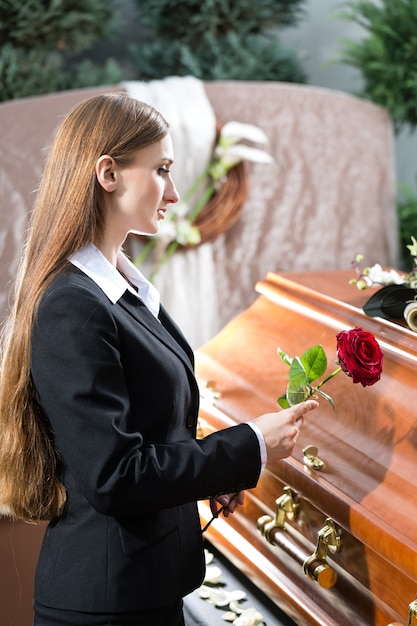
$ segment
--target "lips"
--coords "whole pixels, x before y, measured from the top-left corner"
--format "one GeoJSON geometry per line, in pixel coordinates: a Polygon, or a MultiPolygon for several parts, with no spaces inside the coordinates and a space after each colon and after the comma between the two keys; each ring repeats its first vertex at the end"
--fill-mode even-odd
{"type": "Polygon", "coordinates": [[[157,212],[158,216],[160,219],[164,219],[164,215],[166,211],[166,208],[159,208],[157,212]]]}

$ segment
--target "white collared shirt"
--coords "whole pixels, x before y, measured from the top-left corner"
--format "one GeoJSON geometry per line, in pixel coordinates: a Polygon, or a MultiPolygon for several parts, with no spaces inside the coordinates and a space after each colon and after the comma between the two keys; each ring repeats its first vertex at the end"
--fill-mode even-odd
{"type": "Polygon", "coordinates": [[[160,308],[160,296],[158,291],[153,284],[148,281],[138,269],[124,254],[120,252],[117,259],[117,268],[112,265],[105,257],[97,247],[90,243],[85,246],[75,253],[69,260],[73,265],[77,267],[94,281],[102,290],[114,305],[118,301],[126,290],[128,290],[142,301],[157,319],[160,308]],[[139,290],[137,291],[131,286],[133,285],[139,290]],[[127,280],[122,275],[120,271],[126,276],[127,280]]]}

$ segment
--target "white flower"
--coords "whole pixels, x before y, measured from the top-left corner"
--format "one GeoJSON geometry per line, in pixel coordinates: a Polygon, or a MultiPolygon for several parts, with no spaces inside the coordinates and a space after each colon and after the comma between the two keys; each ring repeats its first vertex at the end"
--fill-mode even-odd
{"type": "Polygon", "coordinates": [[[198,590],[199,596],[208,601],[212,604],[218,607],[224,607],[228,606],[232,602],[236,602],[245,599],[246,595],[243,590],[236,590],[228,591],[222,588],[212,587],[203,584],[198,590]]]}
{"type": "Polygon", "coordinates": [[[229,169],[238,163],[243,160],[248,160],[254,162],[270,164],[274,161],[271,156],[266,152],[257,148],[250,147],[243,144],[238,143],[228,146],[218,146],[215,151],[215,156],[229,169]]]}
{"type": "Polygon", "coordinates": [[[238,617],[233,622],[233,626],[255,626],[263,624],[263,616],[256,609],[251,607],[247,609],[238,617]]]}
{"type": "Polygon", "coordinates": [[[230,121],[224,125],[221,130],[219,143],[226,145],[229,143],[236,143],[242,139],[250,141],[254,143],[264,144],[268,144],[268,139],[264,132],[257,126],[250,124],[246,124],[234,121],[230,121]]]}
{"type": "Polygon", "coordinates": [[[160,240],[166,246],[172,241],[176,239],[177,228],[175,222],[171,220],[163,220],[160,224],[157,236],[158,240],[160,240]]]}
{"type": "Polygon", "coordinates": [[[251,124],[244,124],[234,121],[227,123],[222,127],[217,145],[214,151],[214,159],[209,168],[209,172],[213,179],[217,180],[226,175],[228,171],[243,160],[248,160],[254,162],[269,164],[273,162],[272,158],[266,151],[239,143],[242,139],[250,142],[264,145],[268,143],[267,135],[258,127],[251,124]]]}
{"type": "Polygon", "coordinates": [[[171,215],[171,219],[175,219],[177,217],[183,217],[189,213],[191,207],[190,207],[188,203],[181,201],[179,201],[174,207],[171,215]]]}
{"type": "Polygon", "coordinates": [[[363,277],[367,282],[369,286],[385,285],[396,284],[403,284],[408,281],[396,271],[392,269],[390,270],[384,270],[380,264],[375,264],[375,265],[366,269],[364,277],[363,277]]]}
{"type": "Polygon", "coordinates": [[[204,579],[203,584],[215,585],[220,583],[220,581],[222,574],[222,570],[218,567],[215,565],[208,565],[207,567],[206,565],[206,570],[204,579]]]}
{"type": "Polygon", "coordinates": [[[407,274],[398,272],[394,269],[384,270],[380,264],[376,264],[370,267],[366,267],[362,269],[361,264],[363,260],[363,254],[358,254],[352,262],[352,266],[356,273],[356,278],[349,281],[352,284],[356,285],[359,290],[364,290],[368,287],[376,287],[392,285],[404,285],[409,288],[417,289],[417,240],[411,236],[412,245],[407,246],[413,259],[413,267],[411,272],[407,274]]]}
{"type": "Polygon", "coordinates": [[[175,240],[181,245],[197,245],[201,240],[199,229],[191,224],[186,218],[180,218],[176,223],[176,235],[175,240]]]}

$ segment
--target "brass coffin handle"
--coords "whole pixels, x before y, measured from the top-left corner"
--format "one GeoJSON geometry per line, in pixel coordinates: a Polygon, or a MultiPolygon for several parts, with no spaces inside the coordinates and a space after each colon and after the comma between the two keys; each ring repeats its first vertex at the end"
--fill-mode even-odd
{"type": "MultiPolygon", "coordinates": [[[[417,626],[417,599],[409,604],[409,619],[407,625],[408,626],[417,626]]],[[[389,624],[387,625],[389,626],[404,626],[398,622],[394,622],[389,624]]]]}
{"type": "Polygon", "coordinates": [[[329,588],[335,586],[337,579],[337,574],[326,560],[328,550],[335,552],[340,551],[341,543],[340,533],[336,528],[332,520],[328,518],[325,525],[318,533],[317,546],[313,555],[306,557],[305,550],[292,539],[286,527],[286,520],[296,518],[299,512],[300,506],[298,495],[289,486],[285,486],[282,494],[276,501],[276,512],[274,518],[268,515],[264,515],[258,519],[257,528],[269,543],[281,549],[302,567],[307,577],[316,582],[323,588],[329,588]]]}
{"type": "Polygon", "coordinates": [[[277,545],[276,532],[280,532],[285,529],[285,522],[287,518],[293,519],[297,516],[299,509],[298,495],[292,491],[290,487],[284,486],[283,493],[275,502],[276,506],[276,511],[275,518],[265,515],[259,518],[257,524],[257,529],[265,538],[268,542],[274,545],[277,545]]]}
{"type": "Polygon", "coordinates": [[[318,450],[316,446],[309,445],[303,449],[303,461],[304,465],[314,470],[318,471],[322,469],[325,465],[322,459],[317,456],[318,450]]]}
{"type": "Polygon", "coordinates": [[[326,561],[328,551],[335,553],[341,549],[341,537],[340,533],[336,528],[333,521],[327,517],[325,525],[318,533],[317,545],[314,553],[304,561],[303,568],[307,577],[316,582],[322,587],[327,588],[333,587],[337,581],[337,574],[333,568],[326,561]]]}
{"type": "Polygon", "coordinates": [[[216,382],[212,380],[207,381],[202,381],[200,385],[200,392],[203,398],[207,401],[214,405],[216,400],[221,399],[222,395],[217,386],[216,382]]]}
{"type": "MultiPolygon", "coordinates": [[[[417,600],[413,600],[415,601],[408,605],[408,619],[407,626],[417,626],[417,600]]],[[[391,622],[387,625],[390,626],[402,626],[404,625],[399,623],[401,622],[391,622]]]]}
{"type": "Polygon", "coordinates": [[[409,618],[408,625],[406,626],[417,626],[417,599],[415,600],[409,604],[409,618]]]}
{"type": "Polygon", "coordinates": [[[268,515],[264,515],[258,519],[257,526],[258,531],[263,535],[268,542],[281,550],[294,562],[302,568],[303,563],[305,559],[305,551],[304,547],[299,545],[290,534],[286,525],[286,520],[296,518],[300,507],[298,495],[287,486],[283,488],[283,493],[276,501],[276,511],[275,518],[268,515]]]}

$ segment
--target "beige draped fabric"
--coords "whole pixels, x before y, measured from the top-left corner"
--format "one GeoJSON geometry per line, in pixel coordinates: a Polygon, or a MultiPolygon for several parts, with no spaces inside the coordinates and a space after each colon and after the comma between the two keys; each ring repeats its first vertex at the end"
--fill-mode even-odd
{"type": "Polygon", "coordinates": [[[269,271],[290,271],[348,269],[357,252],[363,254],[367,264],[398,265],[398,233],[394,194],[393,126],[386,111],[376,105],[342,93],[314,87],[275,83],[223,83],[206,84],[206,90],[215,111],[225,119],[256,123],[269,136],[271,153],[276,162],[271,166],[250,164],[250,196],[240,219],[232,229],[212,245],[213,264],[217,268],[218,318],[212,325],[218,329],[255,299],[254,284],[269,271]]]}
{"type": "MultiPolygon", "coordinates": [[[[269,271],[313,270],[348,268],[355,255],[360,252],[365,256],[366,264],[397,265],[397,226],[394,198],[392,127],[389,117],[382,108],[345,94],[307,86],[272,83],[215,82],[203,84],[215,115],[224,122],[232,120],[258,125],[270,139],[269,150],[275,160],[273,165],[248,164],[250,195],[239,221],[226,233],[213,242],[194,249],[177,253],[155,279],[163,300],[195,348],[206,342],[234,316],[249,306],[256,296],[255,283],[269,271]]],[[[46,149],[61,118],[74,104],[95,93],[124,89],[120,85],[34,97],[0,104],[0,319],[4,318],[11,282],[14,277],[29,213],[42,168],[46,149]]]]}

